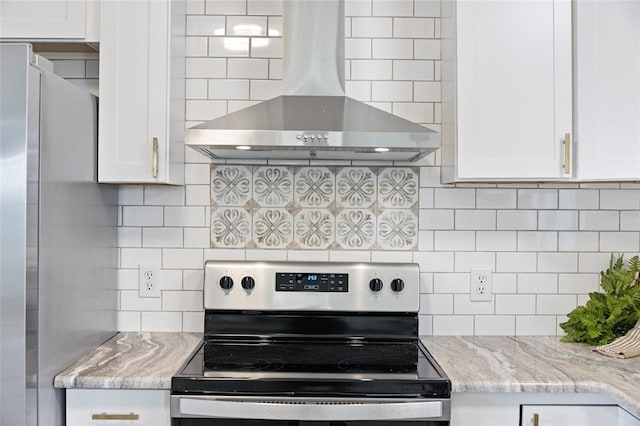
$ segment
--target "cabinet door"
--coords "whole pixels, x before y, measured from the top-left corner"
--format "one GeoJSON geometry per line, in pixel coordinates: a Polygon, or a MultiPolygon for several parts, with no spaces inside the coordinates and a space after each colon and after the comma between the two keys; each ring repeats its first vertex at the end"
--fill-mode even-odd
{"type": "Polygon", "coordinates": [[[587,180],[640,179],[640,1],[579,1],[575,3],[577,21],[576,36],[576,106],[577,178],[587,180]]]}
{"type": "Polygon", "coordinates": [[[112,389],[66,389],[66,426],[73,426],[114,425],[166,426],[170,425],[169,390],[134,390],[112,389]]]}
{"type": "Polygon", "coordinates": [[[98,175],[100,182],[150,183],[170,183],[181,184],[183,180],[184,74],[184,3],[164,0],[101,1],[100,22],[100,98],[98,175]],[[181,30],[172,32],[173,24],[182,25],[181,30]],[[183,10],[176,10],[181,5],[183,10]]]}
{"type": "MultiPolygon", "coordinates": [[[[510,179],[555,179],[570,176],[563,169],[565,134],[572,131],[571,2],[567,0],[509,1],[477,0],[455,2],[455,77],[456,91],[455,98],[456,142],[457,180],[510,179]]],[[[443,93],[443,119],[447,107],[443,93]]],[[[447,87],[445,81],[449,76],[443,75],[443,88],[447,87]]],[[[448,41],[443,40],[443,49],[447,48],[448,41]]]]}
{"type": "Polygon", "coordinates": [[[81,39],[89,41],[98,41],[89,36],[95,15],[92,13],[96,8],[95,0],[1,0],[0,5],[0,38],[41,39],[81,39]]]}
{"type": "Polygon", "coordinates": [[[521,405],[521,426],[565,426],[569,425],[592,426],[614,426],[618,424],[618,407],[614,405],[578,405],[574,406],[570,405],[521,405]]]}

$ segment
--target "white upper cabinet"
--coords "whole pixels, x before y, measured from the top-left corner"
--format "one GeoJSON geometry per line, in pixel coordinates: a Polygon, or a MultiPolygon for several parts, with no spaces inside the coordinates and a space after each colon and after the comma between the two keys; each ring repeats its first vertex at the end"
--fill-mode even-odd
{"type": "Polygon", "coordinates": [[[98,178],[100,182],[123,183],[154,183],[183,184],[184,180],[185,48],[185,3],[181,1],[154,0],[101,1],[100,18],[100,85],[98,178]]]}
{"type": "Polygon", "coordinates": [[[574,4],[577,23],[575,34],[576,60],[575,104],[576,108],[575,129],[577,169],[577,178],[581,180],[599,180],[640,179],[640,1],[579,1],[574,4]]]}
{"type": "Polygon", "coordinates": [[[572,133],[572,50],[571,1],[565,0],[510,1],[504,0],[442,1],[442,77],[443,83],[442,172],[443,182],[470,181],[556,180],[571,177],[570,169],[565,169],[565,135],[572,133]]]}
{"type": "Polygon", "coordinates": [[[0,0],[0,38],[25,39],[54,39],[93,42],[98,41],[98,0],[0,0]]]}

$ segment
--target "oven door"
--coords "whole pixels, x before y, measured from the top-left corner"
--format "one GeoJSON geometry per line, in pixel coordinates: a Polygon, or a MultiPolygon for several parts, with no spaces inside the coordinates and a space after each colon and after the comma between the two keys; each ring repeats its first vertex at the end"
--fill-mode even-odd
{"type": "Polygon", "coordinates": [[[171,408],[172,426],[214,426],[218,425],[267,426],[295,426],[312,425],[317,426],[380,425],[442,426],[449,425],[450,411],[450,399],[422,399],[338,398],[304,398],[290,397],[274,398],[270,397],[190,396],[172,395],[171,400],[171,408]]]}

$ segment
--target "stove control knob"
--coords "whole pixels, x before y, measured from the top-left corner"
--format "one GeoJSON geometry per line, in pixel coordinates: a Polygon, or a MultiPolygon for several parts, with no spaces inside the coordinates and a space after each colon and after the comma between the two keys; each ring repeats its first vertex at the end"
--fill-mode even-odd
{"type": "Polygon", "coordinates": [[[396,293],[400,292],[404,289],[405,285],[404,281],[400,278],[396,278],[391,281],[390,286],[392,291],[396,293]]]}
{"type": "Polygon", "coordinates": [[[220,287],[225,290],[228,290],[232,288],[233,286],[233,279],[229,276],[224,276],[220,279],[219,283],[220,287]]]}
{"type": "Polygon", "coordinates": [[[241,283],[242,288],[246,290],[252,290],[255,286],[255,279],[249,276],[246,276],[242,278],[241,283]]]}
{"type": "Polygon", "coordinates": [[[370,279],[369,286],[372,292],[378,292],[382,290],[383,286],[383,284],[382,280],[378,278],[375,278],[371,280],[370,279]]]}

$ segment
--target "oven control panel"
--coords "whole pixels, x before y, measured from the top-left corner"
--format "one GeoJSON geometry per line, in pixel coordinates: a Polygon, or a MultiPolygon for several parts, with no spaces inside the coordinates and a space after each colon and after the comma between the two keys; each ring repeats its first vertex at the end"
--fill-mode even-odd
{"type": "Polygon", "coordinates": [[[293,291],[316,292],[349,292],[348,284],[349,280],[348,274],[342,273],[290,273],[276,272],[276,291],[293,291]]]}
{"type": "Polygon", "coordinates": [[[263,262],[241,261],[216,261],[210,260],[205,263],[204,302],[205,309],[228,310],[288,310],[402,312],[418,312],[420,295],[419,268],[417,264],[409,263],[358,263],[336,262],[263,262]]]}

